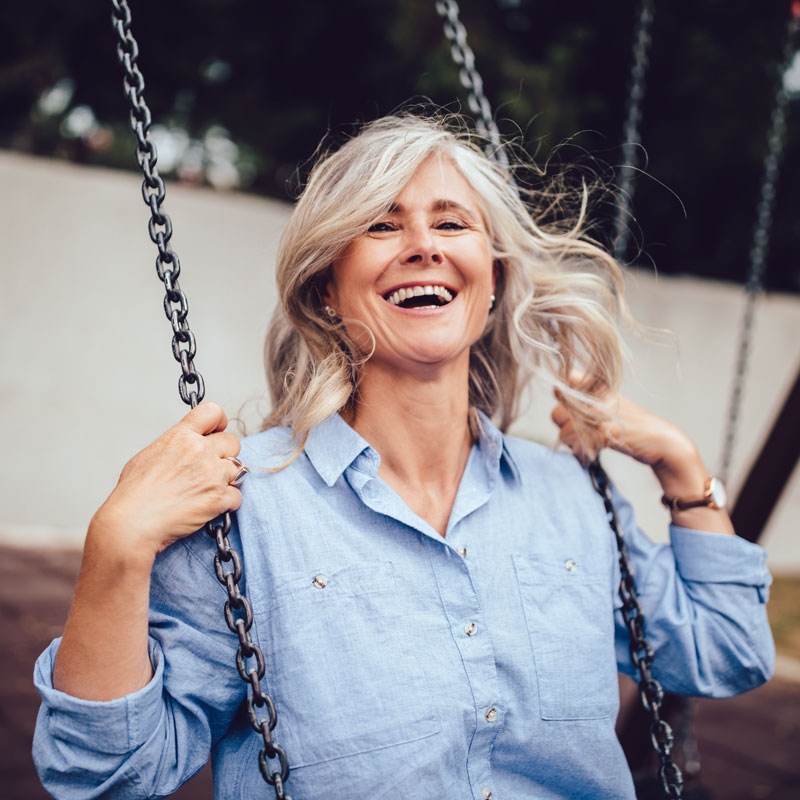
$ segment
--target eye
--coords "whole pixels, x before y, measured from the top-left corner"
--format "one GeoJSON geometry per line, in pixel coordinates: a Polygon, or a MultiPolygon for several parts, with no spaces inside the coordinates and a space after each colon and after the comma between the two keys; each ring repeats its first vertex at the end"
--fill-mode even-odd
{"type": "Polygon", "coordinates": [[[463,223],[453,220],[447,220],[439,222],[435,225],[436,229],[441,230],[463,230],[467,227],[463,223]]]}
{"type": "Polygon", "coordinates": [[[375,223],[368,228],[368,233],[375,233],[390,232],[396,230],[396,228],[393,223],[384,221],[375,223]]]}

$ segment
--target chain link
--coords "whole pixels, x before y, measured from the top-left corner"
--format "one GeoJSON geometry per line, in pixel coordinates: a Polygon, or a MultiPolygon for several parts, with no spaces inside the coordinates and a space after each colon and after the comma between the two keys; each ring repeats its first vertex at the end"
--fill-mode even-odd
{"type": "Polygon", "coordinates": [[[619,260],[624,259],[629,243],[629,229],[634,191],[638,150],[641,140],[640,130],[642,115],[642,107],[645,91],[645,77],[649,61],[649,51],[652,38],[651,33],[654,14],[654,0],[641,0],[640,13],[634,33],[633,57],[623,132],[623,165],[620,170],[621,176],[618,189],[618,198],[614,240],[614,257],[619,260]]]}
{"type": "Polygon", "coordinates": [[[778,68],[779,76],[763,168],[763,173],[758,208],[749,258],[750,264],[747,282],[745,307],[740,326],[736,362],[721,455],[719,475],[724,480],[728,479],[734,449],[752,340],[756,302],[761,293],[773,213],[777,181],[785,143],[786,131],[786,115],[790,94],[785,82],[785,76],[791,65],[798,46],[797,38],[800,31],[800,17],[793,15],[788,24],[786,41],[782,59],[778,68]]]}
{"type": "MultiPolygon", "coordinates": [[[[111,0],[113,26],[117,35],[117,54],[124,71],[124,90],[130,104],[130,126],[137,140],[136,160],[143,173],[142,196],[151,213],[148,229],[151,240],[157,246],[156,271],[165,288],[164,310],[173,330],[172,352],[181,369],[178,387],[181,399],[193,408],[202,401],[205,391],[203,378],[195,366],[196,340],[188,325],[188,302],[179,284],[180,262],[171,245],[172,221],[162,207],[165,196],[165,185],[157,170],[157,150],[149,135],[152,117],[143,95],[144,79],[137,65],[138,46],[130,31],[131,15],[127,0],[111,0]]],[[[253,619],[251,604],[238,588],[242,575],[241,558],[231,546],[228,536],[231,529],[231,513],[226,511],[219,523],[207,522],[206,532],[216,543],[214,567],[216,577],[228,594],[224,607],[224,616],[227,626],[238,639],[236,666],[240,678],[248,685],[247,704],[249,721],[254,731],[261,736],[263,744],[258,755],[259,770],[266,783],[272,786],[276,800],[293,800],[285,793],[284,784],[289,776],[290,768],[285,750],[271,738],[278,721],[273,699],[261,688],[265,665],[263,653],[250,635],[253,619]],[[225,570],[226,563],[233,569],[225,570]]]]}
{"type": "Polygon", "coordinates": [[[484,149],[488,157],[502,166],[505,170],[509,172],[509,163],[501,141],[500,133],[492,114],[491,106],[484,92],[483,81],[475,66],[475,55],[467,43],[466,30],[459,17],[459,7],[456,0],[436,0],[435,6],[438,14],[444,19],[443,26],[445,35],[451,43],[451,55],[455,63],[459,68],[459,79],[468,93],[468,104],[472,113],[476,115],[476,126],[479,133],[488,141],[484,149]]]}
{"type": "Polygon", "coordinates": [[[651,744],[659,759],[659,776],[665,796],[672,799],[682,798],[683,779],[680,770],[673,761],[671,753],[674,742],[671,726],[660,715],[663,692],[661,685],[653,676],[651,670],[654,654],[645,636],[645,618],[638,598],[627,546],[621,533],[610,492],[610,481],[599,461],[595,460],[588,468],[592,484],[603,500],[609,525],[615,537],[619,555],[620,579],[620,596],[622,600],[622,613],[630,638],[629,648],[631,659],[640,676],[639,691],[641,702],[651,716],[650,733],[651,744]]]}

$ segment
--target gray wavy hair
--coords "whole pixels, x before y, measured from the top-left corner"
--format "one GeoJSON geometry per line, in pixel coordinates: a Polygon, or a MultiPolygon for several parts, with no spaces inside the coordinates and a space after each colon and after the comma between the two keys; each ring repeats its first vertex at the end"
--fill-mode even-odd
{"type": "Polygon", "coordinates": [[[334,413],[357,406],[359,381],[368,356],[355,345],[343,321],[326,317],[322,298],[333,261],[388,210],[398,193],[427,158],[435,154],[450,160],[473,188],[484,217],[497,270],[496,303],[482,335],[470,351],[469,402],[506,429],[519,415],[522,390],[536,374],[558,388],[583,440],[591,442],[599,420],[609,416],[605,399],[618,391],[623,365],[621,326],[631,321],[623,297],[623,278],[615,259],[586,235],[587,188],[581,187],[574,220],[543,224],[540,219],[560,204],[561,190],[529,192],[514,185],[505,171],[488,159],[460,116],[436,118],[397,114],[370,123],[336,151],[319,156],[284,231],[278,252],[276,274],[280,298],[268,329],[265,346],[265,367],[273,406],[261,428],[290,425],[299,452],[310,429],[334,413]]]}

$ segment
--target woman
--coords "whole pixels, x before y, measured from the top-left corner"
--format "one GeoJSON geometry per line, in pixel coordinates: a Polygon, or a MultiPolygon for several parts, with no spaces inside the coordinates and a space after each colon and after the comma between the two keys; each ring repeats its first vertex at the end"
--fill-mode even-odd
{"type": "Polygon", "coordinates": [[[295,798],[633,798],[632,781],[614,732],[618,668],[632,675],[621,616],[615,550],[602,505],[577,459],[501,433],[516,417],[521,390],[535,373],[553,383],[560,399],[553,414],[563,440],[585,462],[602,445],[612,446],[653,467],[668,500],[696,501],[692,508],[672,507],[671,546],[654,546],[636,528],[628,504],[616,497],[656,657],[654,672],[669,691],[720,697],[755,687],[771,674],[773,651],[764,609],[769,580],[762,549],[735,537],[726,511],[701,500],[709,476],[692,442],[675,426],[616,396],[621,370],[619,320],[625,318],[620,272],[611,258],[582,235],[582,221],[561,230],[538,227],[508,179],[477,148],[436,121],[396,116],[376,122],[316,166],[284,234],[276,270],[281,298],[267,338],[267,370],[274,406],[262,433],[240,442],[224,431],[227,421],[219,406],[204,403],[128,463],[114,491],[92,520],[73,606],[64,633],[37,662],[36,679],[43,701],[33,750],[44,784],[57,797],[151,797],[167,795],[213,757],[217,797],[236,798],[263,791],[256,761],[261,740],[251,732],[243,704],[245,689],[233,666],[236,643],[219,611],[225,595],[212,573],[213,542],[196,528],[227,509],[240,509],[230,540],[245,562],[245,587],[255,610],[254,634],[266,654],[266,689],[276,698],[279,720],[274,736],[287,750],[292,767],[288,788],[295,798]],[[236,489],[236,456],[256,470],[236,489]]]}

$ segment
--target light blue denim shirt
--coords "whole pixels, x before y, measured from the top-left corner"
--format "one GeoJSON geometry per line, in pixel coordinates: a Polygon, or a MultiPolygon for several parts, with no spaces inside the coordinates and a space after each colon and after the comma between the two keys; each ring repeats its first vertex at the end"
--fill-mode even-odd
{"type": "MultiPolygon", "coordinates": [[[[575,458],[520,439],[505,437],[487,420],[468,460],[444,538],[417,516],[379,476],[379,455],[337,415],[311,431],[303,453],[284,471],[249,475],[232,543],[244,556],[246,590],[256,612],[253,632],[266,656],[266,685],[278,705],[277,739],[288,751],[292,771],[286,788],[296,800],[473,800],[506,800],[634,797],[631,777],[614,731],[618,702],[617,670],[632,674],[617,588],[618,570],[614,542],[599,498],[575,458]]],[[[257,770],[258,737],[252,732],[242,705],[246,690],[234,667],[235,640],[222,619],[223,590],[212,573],[213,542],[202,532],[170,546],[155,562],[151,592],[151,655],[156,674],[147,687],[108,703],[79,700],[53,689],[50,675],[58,640],[38,659],[34,679],[43,699],[34,742],[34,757],[44,785],[56,798],[150,798],[168,795],[212,757],[217,798],[271,797],[257,770]]],[[[754,688],[770,676],[774,654],[764,606],[770,581],[763,549],[738,538],[671,527],[671,545],[654,545],[636,528],[629,505],[617,495],[619,513],[635,568],[658,677],[668,691],[719,697],[754,688]]],[[[249,465],[273,466],[286,460],[287,431],[275,428],[244,440],[241,458],[249,465]]]]}

